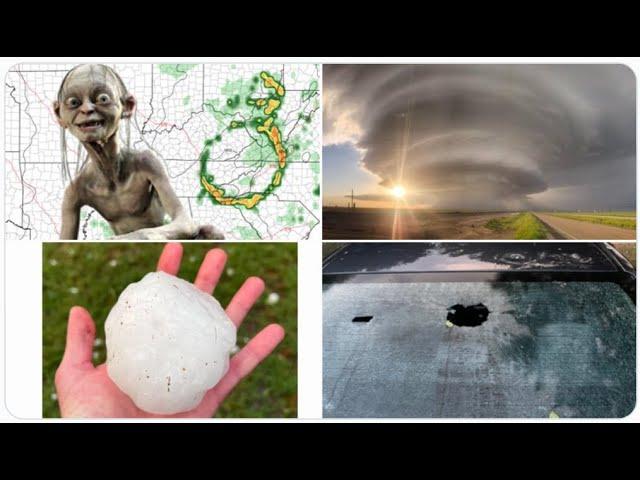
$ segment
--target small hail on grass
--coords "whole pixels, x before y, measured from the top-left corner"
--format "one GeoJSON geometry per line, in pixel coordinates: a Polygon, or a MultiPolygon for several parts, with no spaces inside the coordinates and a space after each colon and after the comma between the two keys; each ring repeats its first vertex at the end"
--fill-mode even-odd
{"type": "Polygon", "coordinates": [[[274,305],[278,302],[280,298],[278,293],[274,292],[273,292],[268,295],[267,302],[268,305],[274,305]]]}

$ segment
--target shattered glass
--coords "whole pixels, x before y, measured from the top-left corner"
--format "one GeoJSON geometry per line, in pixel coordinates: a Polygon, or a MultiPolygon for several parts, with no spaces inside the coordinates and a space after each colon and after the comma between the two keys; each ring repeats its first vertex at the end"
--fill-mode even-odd
{"type": "Polygon", "coordinates": [[[417,283],[341,283],[325,285],[324,297],[323,366],[323,408],[325,417],[597,417],[615,418],[627,416],[635,406],[636,355],[635,350],[635,306],[627,294],[613,282],[421,282],[417,283]],[[490,312],[486,320],[476,326],[456,326],[446,318],[453,305],[473,306],[483,304],[490,312]],[[369,322],[352,322],[356,316],[374,316],[369,322]]]}

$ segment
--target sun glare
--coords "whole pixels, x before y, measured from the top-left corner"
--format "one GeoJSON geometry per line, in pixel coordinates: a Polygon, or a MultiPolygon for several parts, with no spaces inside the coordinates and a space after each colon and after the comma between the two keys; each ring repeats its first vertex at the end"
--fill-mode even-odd
{"type": "Polygon", "coordinates": [[[403,186],[395,186],[392,191],[392,192],[394,196],[395,197],[399,199],[404,197],[406,192],[403,186]]]}

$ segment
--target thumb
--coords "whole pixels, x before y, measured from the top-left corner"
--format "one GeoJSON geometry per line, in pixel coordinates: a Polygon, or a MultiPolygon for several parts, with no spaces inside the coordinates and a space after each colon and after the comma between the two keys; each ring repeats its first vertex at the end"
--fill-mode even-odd
{"type": "Polygon", "coordinates": [[[95,325],[88,311],[79,306],[75,306],[70,309],[67,331],[66,346],[62,361],[60,366],[71,367],[92,367],[92,356],[93,344],[95,336],[95,325]]]}

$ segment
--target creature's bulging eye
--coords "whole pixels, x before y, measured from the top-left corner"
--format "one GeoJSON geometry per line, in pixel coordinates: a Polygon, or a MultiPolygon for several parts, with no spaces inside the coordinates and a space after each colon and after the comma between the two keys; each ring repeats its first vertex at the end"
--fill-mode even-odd
{"type": "Polygon", "coordinates": [[[100,104],[106,104],[110,102],[110,96],[105,93],[103,93],[99,95],[98,94],[97,101],[100,104]]]}
{"type": "Polygon", "coordinates": [[[81,103],[79,99],[75,97],[71,97],[66,100],[66,103],[69,108],[75,108],[79,107],[81,103]]]}

